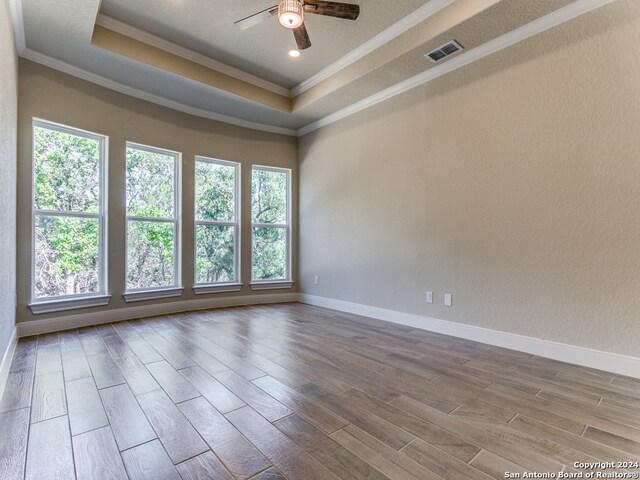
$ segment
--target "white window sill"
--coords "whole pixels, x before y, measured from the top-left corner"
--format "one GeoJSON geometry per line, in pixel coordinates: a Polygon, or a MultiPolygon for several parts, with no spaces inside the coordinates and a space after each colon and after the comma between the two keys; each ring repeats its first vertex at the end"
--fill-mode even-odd
{"type": "Polygon", "coordinates": [[[256,282],[250,284],[252,290],[256,291],[263,290],[289,289],[291,289],[293,285],[293,281],[271,281],[269,282],[256,282]]]}
{"type": "Polygon", "coordinates": [[[242,283],[227,283],[225,284],[203,285],[199,285],[193,286],[193,292],[197,295],[220,293],[238,292],[242,289],[243,285],[242,283]]]}
{"type": "Polygon", "coordinates": [[[43,314],[78,309],[95,307],[108,305],[112,295],[98,295],[96,296],[92,296],[73,298],[39,301],[34,302],[28,305],[33,314],[43,314]]]}
{"type": "Polygon", "coordinates": [[[184,288],[180,287],[176,288],[167,288],[150,290],[134,291],[124,293],[123,297],[126,303],[167,298],[182,296],[184,288]]]}

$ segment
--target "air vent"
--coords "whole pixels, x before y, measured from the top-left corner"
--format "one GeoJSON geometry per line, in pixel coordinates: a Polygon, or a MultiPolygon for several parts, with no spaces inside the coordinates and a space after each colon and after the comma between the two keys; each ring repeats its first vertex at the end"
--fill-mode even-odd
{"type": "Polygon", "coordinates": [[[425,57],[430,59],[434,63],[438,62],[454,54],[459,51],[463,50],[462,46],[454,40],[453,40],[426,54],[425,57]]]}

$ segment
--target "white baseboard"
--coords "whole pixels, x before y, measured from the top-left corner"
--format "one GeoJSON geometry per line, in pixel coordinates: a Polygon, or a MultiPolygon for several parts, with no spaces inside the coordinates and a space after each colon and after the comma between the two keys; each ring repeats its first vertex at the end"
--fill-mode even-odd
{"type": "Polygon", "coordinates": [[[11,363],[13,356],[17,343],[17,327],[14,327],[11,337],[8,344],[1,361],[0,366],[0,399],[2,398],[6,384],[9,373],[11,363]]]}
{"type": "Polygon", "coordinates": [[[133,319],[190,311],[217,308],[276,303],[287,303],[297,301],[297,293],[282,293],[280,294],[273,294],[190,300],[131,307],[87,313],[63,316],[53,318],[17,323],[17,330],[18,337],[24,337],[69,329],[133,319]]]}
{"type": "Polygon", "coordinates": [[[307,294],[298,294],[299,302],[368,317],[425,330],[457,337],[532,354],[543,357],[636,378],[640,378],[640,358],[627,356],[601,351],[505,332],[417,315],[307,294]]]}

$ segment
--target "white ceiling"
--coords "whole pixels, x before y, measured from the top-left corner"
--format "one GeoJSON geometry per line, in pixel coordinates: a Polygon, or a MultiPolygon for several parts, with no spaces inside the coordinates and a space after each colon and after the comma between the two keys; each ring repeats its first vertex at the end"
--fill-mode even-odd
{"type": "Polygon", "coordinates": [[[454,70],[510,45],[617,0],[348,0],[361,6],[361,16],[356,22],[307,14],[306,24],[313,44],[299,60],[291,60],[286,53],[296,45],[292,35],[272,18],[244,32],[232,24],[237,20],[278,3],[273,0],[10,0],[20,56],[115,90],[193,114],[254,128],[288,134],[301,134],[444,74],[453,75],[454,70]],[[166,68],[145,58],[92,43],[97,20],[104,27],[135,41],[157,48],[216,74],[230,75],[256,90],[257,95],[241,93],[186,73],[166,68]],[[466,50],[437,66],[425,60],[423,54],[452,39],[458,40],[466,50]],[[267,89],[292,108],[275,108],[258,99],[267,89]],[[101,22],[101,18],[111,20],[111,27],[101,22]]]}
{"type": "Polygon", "coordinates": [[[293,60],[286,54],[296,46],[292,33],[279,25],[275,17],[265,21],[247,30],[241,30],[234,26],[234,22],[278,3],[274,0],[102,0],[101,9],[102,13],[202,54],[289,88],[308,78],[423,5],[430,0],[403,0],[399,1],[379,0],[346,0],[346,2],[361,4],[361,13],[357,20],[353,21],[309,14],[305,16],[305,23],[312,42],[312,47],[304,51],[300,58],[293,60]]]}

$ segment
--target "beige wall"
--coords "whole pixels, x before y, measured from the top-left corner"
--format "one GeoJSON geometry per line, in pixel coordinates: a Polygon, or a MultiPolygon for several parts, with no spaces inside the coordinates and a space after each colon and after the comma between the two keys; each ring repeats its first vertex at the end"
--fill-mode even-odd
{"type": "Polygon", "coordinates": [[[620,1],[306,136],[300,141],[300,281],[304,293],[391,309],[627,355],[640,356],[640,49],[640,1],[620,1]],[[443,307],[443,293],[453,293],[453,308],[443,307]],[[434,290],[434,305],[425,304],[425,291],[434,290]],[[313,275],[320,275],[320,285],[314,285],[313,275]]]}
{"type": "MultiPolygon", "coordinates": [[[[243,291],[226,296],[261,295],[250,291],[248,284],[250,276],[250,173],[252,164],[292,168],[292,219],[297,220],[297,142],[295,138],[237,127],[184,114],[120,94],[104,88],[21,59],[20,72],[18,163],[18,321],[40,320],[65,314],[32,315],[28,307],[31,288],[30,260],[31,216],[31,154],[32,118],[39,118],[103,134],[109,136],[109,178],[108,223],[109,291],[113,296],[109,306],[68,312],[74,314],[111,310],[126,307],[196,299],[191,289],[194,277],[193,264],[193,198],[194,156],[199,155],[240,162],[242,173],[241,187],[242,191],[242,241],[241,250],[243,291]],[[126,304],[122,297],[125,286],[125,141],[131,141],[182,152],[183,198],[182,280],[185,291],[182,297],[126,304]]],[[[293,235],[293,256],[292,273],[296,279],[297,237],[293,235]]],[[[223,294],[214,294],[203,298],[218,298],[223,294]]]]}
{"type": "Polygon", "coordinates": [[[15,325],[16,255],[16,151],[17,127],[18,65],[8,7],[8,1],[2,0],[0,6],[0,227],[0,362],[7,347],[15,325]]]}

